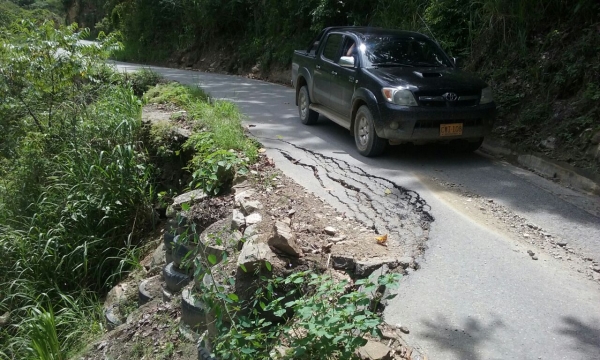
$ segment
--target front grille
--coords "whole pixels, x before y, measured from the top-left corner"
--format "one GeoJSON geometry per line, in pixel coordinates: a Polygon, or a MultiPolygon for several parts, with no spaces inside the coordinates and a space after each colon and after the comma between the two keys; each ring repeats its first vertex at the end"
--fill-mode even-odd
{"type": "Polygon", "coordinates": [[[445,95],[452,92],[450,91],[438,91],[434,92],[419,92],[414,94],[420,106],[427,107],[471,107],[479,104],[479,94],[469,93],[453,93],[458,97],[453,101],[448,101],[445,95]]]}
{"type": "Polygon", "coordinates": [[[442,124],[463,123],[463,127],[474,127],[483,125],[482,119],[458,119],[454,120],[418,120],[415,125],[415,129],[419,129],[438,128],[442,124]]]}

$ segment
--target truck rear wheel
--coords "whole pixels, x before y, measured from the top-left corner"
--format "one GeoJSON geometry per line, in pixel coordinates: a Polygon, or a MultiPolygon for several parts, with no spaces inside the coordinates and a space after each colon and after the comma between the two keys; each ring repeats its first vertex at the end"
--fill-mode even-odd
{"type": "Polygon", "coordinates": [[[310,109],[310,99],[307,87],[306,86],[302,86],[299,92],[298,99],[298,103],[299,115],[302,123],[306,125],[312,125],[316,123],[318,119],[319,115],[316,111],[310,109]]]}
{"type": "Polygon", "coordinates": [[[371,157],[381,155],[385,149],[386,144],[386,140],[381,138],[376,133],[373,118],[371,113],[367,106],[363,105],[357,110],[354,126],[354,133],[355,143],[359,153],[364,156],[371,157]]]}

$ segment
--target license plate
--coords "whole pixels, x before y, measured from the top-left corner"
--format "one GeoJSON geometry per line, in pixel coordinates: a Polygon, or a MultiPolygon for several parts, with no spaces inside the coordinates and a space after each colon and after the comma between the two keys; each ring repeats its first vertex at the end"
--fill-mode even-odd
{"type": "Polygon", "coordinates": [[[462,135],[463,129],[463,124],[461,123],[455,123],[453,124],[441,124],[440,127],[440,136],[453,136],[462,135]]]}

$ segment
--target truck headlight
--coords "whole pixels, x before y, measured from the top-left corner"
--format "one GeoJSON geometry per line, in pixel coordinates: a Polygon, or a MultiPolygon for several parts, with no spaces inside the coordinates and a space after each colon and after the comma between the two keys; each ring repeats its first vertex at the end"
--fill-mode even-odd
{"type": "Polygon", "coordinates": [[[481,95],[480,104],[486,104],[490,103],[494,101],[493,96],[492,89],[489,87],[487,87],[482,90],[481,95]]]}
{"type": "Polygon", "coordinates": [[[410,90],[395,88],[386,88],[388,87],[382,89],[382,93],[385,99],[389,102],[397,105],[408,106],[418,106],[418,105],[411,91],[410,90]]]}

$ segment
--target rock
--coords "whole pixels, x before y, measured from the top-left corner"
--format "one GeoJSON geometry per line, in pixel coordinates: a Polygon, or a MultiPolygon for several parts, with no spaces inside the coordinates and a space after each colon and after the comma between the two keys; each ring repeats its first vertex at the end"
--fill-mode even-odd
{"type": "Polygon", "coordinates": [[[600,144],[600,131],[598,131],[592,136],[591,141],[591,143],[594,144],[600,144]]]}
{"type": "Polygon", "coordinates": [[[258,210],[262,209],[263,208],[262,204],[258,201],[254,200],[254,201],[243,199],[240,202],[241,208],[245,215],[249,215],[253,213],[258,210]]]}
{"type": "Polygon", "coordinates": [[[270,357],[270,359],[276,360],[285,359],[289,358],[288,352],[289,354],[291,350],[289,347],[281,346],[275,346],[271,352],[269,353],[270,357]]]}
{"type": "Polygon", "coordinates": [[[246,174],[242,174],[236,173],[232,182],[232,187],[234,187],[234,188],[238,185],[240,185],[246,183],[246,185],[249,185],[249,183],[247,183],[248,177],[246,174]]]}
{"type": "Polygon", "coordinates": [[[406,334],[409,334],[410,333],[409,329],[405,326],[401,326],[400,325],[399,330],[402,332],[406,334]]]}
{"type": "Polygon", "coordinates": [[[540,147],[551,150],[554,150],[556,146],[556,138],[551,136],[541,141],[539,145],[540,145],[540,147]]]}
{"type": "Polygon", "coordinates": [[[354,270],[355,276],[362,277],[366,277],[370,275],[375,269],[380,268],[384,265],[390,265],[395,268],[396,263],[396,259],[382,258],[375,258],[377,259],[372,259],[364,261],[356,261],[354,270]]]}
{"type": "Polygon", "coordinates": [[[256,224],[262,221],[262,216],[258,213],[253,213],[245,217],[245,223],[249,226],[256,224]]]}
{"type": "Polygon", "coordinates": [[[257,243],[254,241],[248,241],[243,245],[242,249],[238,258],[237,265],[240,268],[245,268],[246,272],[252,272],[263,265],[267,261],[271,263],[274,256],[274,254],[266,243],[257,243]]]}
{"type": "Polygon", "coordinates": [[[392,360],[391,348],[381,343],[370,340],[368,340],[366,344],[358,349],[358,353],[360,358],[364,360],[392,360]]]}
{"type": "Polygon", "coordinates": [[[355,266],[355,259],[352,257],[345,255],[332,255],[331,259],[333,268],[339,270],[354,270],[355,266]]]}
{"type": "Polygon", "coordinates": [[[600,266],[590,266],[590,268],[594,271],[598,273],[600,273],[600,266]]]}
{"type": "Polygon", "coordinates": [[[165,265],[165,246],[164,242],[161,242],[159,246],[157,247],[153,253],[150,264],[150,269],[151,269],[165,265]]]}
{"type": "Polygon", "coordinates": [[[324,229],[324,232],[329,235],[334,236],[336,235],[337,231],[336,229],[330,226],[329,226],[324,229]]]}
{"type": "Polygon", "coordinates": [[[344,235],[336,237],[334,237],[329,239],[329,241],[334,242],[332,243],[337,243],[346,239],[346,236],[344,235]]]}
{"type": "Polygon", "coordinates": [[[530,256],[534,256],[535,254],[533,251],[529,250],[527,252],[530,256]]]}
{"type": "Polygon", "coordinates": [[[254,236],[258,234],[258,224],[252,224],[254,225],[247,226],[245,230],[244,231],[244,237],[249,238],[254,236]]]}
{"type": "Polygon", "coordinates": [[[0,328],[5,326],[9,323],[10,319],[10,312],[6,311],[1,317],[0,315],[0,328]]]}
{"type": "Polygon", "coordinates": [[[398,265],[402,267],[404,269],[406,269],[410,267],[414,264],[414,258],[412,257],[402,257],[397,259],[398,265]]]}
{"type": "Polygon", "coordinates": [[[568,243],[563,241],[559,241],[558,243],[557,241],[557,245],[563,247],[567,246],[568,243]]]}
{"type": "Polygon", "coordinates": [[[182,204],[186,203],[191,206],[195,204],[204,200],[208,196],[201,189],[197,189],[185,193],[178,196],[174,198],[173,202],[167,209],[167,216],[174,217],[178,211],[182,210],[182,204]]]}
{"type": "Polygon", "coordinates": [[[243,191],[238,194],[235,195],[234,200],[234,206],[239,208],[240,206],[241,208],[241,201],[246,199],[250,199],[255,194],[254,190],[250,189],[243,191]]]}
{"type": "Polygon", "coordinates": [[[527,233],[523,233],[523,237],[528,238],[531,236],[527,233]]]}
{"type": "Polygon", "coordinates": [[[302,251],[296,242],[296,237],[293,233],[291,229],[288,225],[281,221],[277,221],[274,225],[272,234],[268,240],[268,245],[272,248],[274,248],[286,254],[296,257],[301,257],[302,251]]]}
{"type": "Polygon", "coordinates": [[[539,257],[535,256],[530,257],[533,259],[531,260],[538,260],[538,258],[539,257]]]}
{"type": "Polygon", "coordinates": [[[232,216],[231,229],[233,230],[237,230],[245,226],[246,226],[246,220],[244,215],[240,210],[236,209],[234,209],[232,213],[233,217],[232,216]]]}

